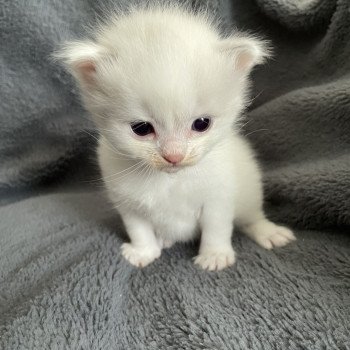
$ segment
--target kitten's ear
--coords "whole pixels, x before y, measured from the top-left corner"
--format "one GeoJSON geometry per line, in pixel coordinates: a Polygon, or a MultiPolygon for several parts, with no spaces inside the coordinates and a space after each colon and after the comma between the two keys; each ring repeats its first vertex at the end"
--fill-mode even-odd
{"type": "Polygon", "coordinates": [[[243,73],[249,74],[251,70],[254,66],[265,62],[266,58],[271,57],[271,51],[268,45],[268,41],[261,40],[251,36],[234,35],[228,38],[221,40],[219,44],[219,50],[223,53],[231,57],[234,63],[234,69],[243,73]]]}
{"type": "Polygon", "coordinates": [[[103,57],[105,53],[103,48],[91,41],[75,41],[63,44],[61,49],[56,52],[52,55],[54,59],[58,60],[63,62],[76,79],[84,86],[93,86],[95,82],[96,74],[96,69],[98,61],[103,57]]]}

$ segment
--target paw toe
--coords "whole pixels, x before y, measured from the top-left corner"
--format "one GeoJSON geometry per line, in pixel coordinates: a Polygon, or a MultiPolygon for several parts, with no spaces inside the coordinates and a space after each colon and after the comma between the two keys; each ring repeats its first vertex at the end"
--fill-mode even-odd
{"type": "Polygon", "coordinates": [[[257,239],[257,243],[259,243],[263,248],[267,249],[271,249],[279,247],[282,247],[295,240],[297,240],[296,239],[292,231],[284,227],[276,226],[275,231],[274,229],[271,233],[262,236],[257,239]]]}
{"type": "Polygon", "coordinates": [[[286,245],[296,239],[292,231],[284,226],[279,226],[271,222],[266,220],[262,220],[250,226],[246,227],[246,233],[257,243],[264,248],[269,250],[275,247],[281,247],[286,245]]]}
{"type": "Polygon", "coordinates": [[[223,269],[234,264],[235,260],[235,254],[233,250],[227,251],[213,251],[209,252],[201,253],[195,258],[194,263],[200,266],[202,269],[210,271],[218,271],[223,269]]]}
{"type": "Polygon", "coordinates": [[[121,246],[122,254],[127,261],[131,264],[137,267],[145,267],[159,257],[161,253],[160,247],[138,246],[134,246],[130,243],[125,243],[121,246]]]}

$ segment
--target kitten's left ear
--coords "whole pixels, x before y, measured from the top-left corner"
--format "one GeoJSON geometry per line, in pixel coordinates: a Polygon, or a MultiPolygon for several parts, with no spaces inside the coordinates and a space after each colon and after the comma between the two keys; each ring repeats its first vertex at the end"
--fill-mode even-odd
{"type": "Polygon", "coordinates": [[[228,38],[221,40],[219,44],[219,50],[223,53],[229,56],[233,59],[234,65],[234,69],[245,74],[249,74],[252,68],[256,65],[264,63],[266,59],[271,56],[271,51],[268,45],[268,42],[263,40],[258,39],[252,36],[245,36],[235,35],[228,38]]]}

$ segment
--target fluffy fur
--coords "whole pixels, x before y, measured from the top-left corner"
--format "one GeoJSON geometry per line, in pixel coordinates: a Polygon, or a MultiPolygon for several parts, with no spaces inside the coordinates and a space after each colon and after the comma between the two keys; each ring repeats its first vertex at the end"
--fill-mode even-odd
{"type": "Polygon", "coordinates": [[[218,270],[235,263],[235,253],[230,242],[234,223],[259,244],[267,249],[282,246],[295,239],[292,232],[267,220],[262,209],[263,204],[261,174],[251,149],[239,134],[239,118],[247,102],[248,77],[252,67],[263,62],[268,53],[264,41],[238,33],[223,39],[210,17],[203,13],[195,14],[181,8],[168,6],[144,9],[134,9],[123,15],[116,15],[96,30],[92,40],[67,43],[56,56],[64,61],[78,82],[86,107],[92,114],[101,134],[98,149],[99,163],[110,198],[122,217],[131,242],[123,245],[123,255],[131,264],[142,267],[159,257],[162,249],[171,246],[174,242],[191,240],[200,235],[200,250],[194,262],[207,270],[218,270]],[[131,130],[131,124],[138,121],[151,122],[155,132],[143,137],[138,136],[131,130]],[[211,126],[204,132],[193,131],[191,127],[194,120],[202,116],[211,118],[211,126]],[[177,159],[173,163],[166,160],[177,159]]]}

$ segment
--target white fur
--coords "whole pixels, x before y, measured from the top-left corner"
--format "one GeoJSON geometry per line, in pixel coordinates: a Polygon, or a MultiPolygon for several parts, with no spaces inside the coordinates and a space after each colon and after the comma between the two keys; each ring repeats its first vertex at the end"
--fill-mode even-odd
{"type": "Polygon", "coordinates": [[[267,220],[262,209],[263,198],[260,172],[249,145],[238,134],[239,117],[247,102],[248,75],[253,66],[262,62],[268,54],[263,41],[256,38],[235,34],[230,37],[222,39],[210,18],[204,14],[195,15],[179,7],[159,7],[151,9],[135,9],[124,15],[113,16],[111,20],[99,28],[92,41],[68,43],[57,56],[64,60],[80,84],[83,99],[101,132],[98,153],[101,170],[111,200],[122,216],[130,241],[122,246],[122,254],[132,265],[145,266],[160,256],[161,250],[178,241],[187,241],[201,235],[199,254],[194,262],[207,270],[218,270],[235,263],[235,254],[231,244],[233,222],[265,249],[282,246],[295,239],[292,232],[267,220]],[[138,120],[151,122],[157,133],[142,138],[135,136],[129,124],[138,120]],[[201,116],[211,116],[213,125],[205,132],[199,133],[191,130],[192,121],[201,116]],[[183,161],[175,166],[169,165],[161,155],[170,153],[183,155],[183,161]]]}

